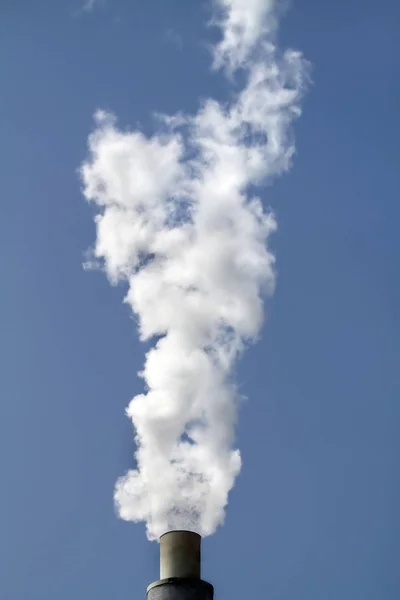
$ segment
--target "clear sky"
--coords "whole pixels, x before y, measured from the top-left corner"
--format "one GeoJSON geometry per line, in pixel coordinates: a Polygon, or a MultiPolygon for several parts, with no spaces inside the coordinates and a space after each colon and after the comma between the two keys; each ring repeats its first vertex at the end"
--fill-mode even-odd
{"type": "MultiPolygon", "coordinates": [[[[312,64],[312,84],[295,127],[298,154],[292,170],[263,191],[263,198],[275,209],[280,227],[272,240],[277,257],[278,285],[260,341],[243,357],[236,376],[248,401],[242,406],[237,433],[244,467],[232,492],[225,525],[204,542],[204,577],[215,584],[217,599],[259,595],[272,600],[394,600],[400,597],[398,487],[400,355],[398,220],[398,129],[400,43],[398,33],[400,6],[396,0],[294,1],[280,28],[280,44],[300,49],[312,64]]],[[[122,126],[150,127],[152,112],[196,111],[201,97],[226,95],[226,80],[209,70],[207,4],[199,0],[97,0],[90,11],[79,11],[79,1],[3,0],[0,7],[1,234],[1,292],[0,463],[0,596],[6,600],[144,598],[145,586],[158,577],[158,546],[146,540],[144,526],[125,523],[115,518],[112,497],[115,480],[132,465],[132,431],[124,410],[131,397],[143,388],[135,373],[142,367],[144,351],[123,298],[124,287],[111,288],[103,274],[82,271],[83,252],[94,242],[93,212],[81,196],[77,169],[86,156],[87,137],[93,126],[92,113],[99,107],[116,112],[122,126]]]]}

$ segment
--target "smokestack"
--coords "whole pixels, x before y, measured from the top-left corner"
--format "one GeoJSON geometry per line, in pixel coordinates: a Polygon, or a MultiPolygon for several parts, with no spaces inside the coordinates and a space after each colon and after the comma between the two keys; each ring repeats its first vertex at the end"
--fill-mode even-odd
{"type": "Polygon", "coordinates": [[[193,531],[170,531],[160,537],[160,580],[154,582],[147,587],[147,600],[213,600],[214,589],[212,585],[201,579],[201,536],[193,531]]]}

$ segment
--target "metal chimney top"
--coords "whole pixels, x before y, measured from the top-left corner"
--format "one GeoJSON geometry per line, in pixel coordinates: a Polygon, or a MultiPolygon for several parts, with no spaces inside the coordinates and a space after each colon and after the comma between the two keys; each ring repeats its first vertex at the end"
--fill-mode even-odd
{"type": "Polygon", "coordinates": [[[201,535],[190,531],[179,530],[167,532],[160,537],[160,579],[175,577],[200,579],[201,575],[201,535]]]}
{"type": "Polygon", "coordinates": [[[154,582],[147,587],[147,600],[213,600],[214,590],[211,584],[201,579],[201,536],[195,532],[182,530],[168,531],[160,537],[160,580],[154,582]]]}

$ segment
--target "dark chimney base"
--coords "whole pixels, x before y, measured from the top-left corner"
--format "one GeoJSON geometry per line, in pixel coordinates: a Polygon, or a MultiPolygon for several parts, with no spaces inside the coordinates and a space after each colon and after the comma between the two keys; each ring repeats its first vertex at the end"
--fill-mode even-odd
{"type": "Polygon", "coordinates": [[[182,578],[177,577],[173,578],[163,579],[150,584],[147,589],[147,600],[213,600],[214,592],[213,586],[207,582],[200,579],[182,578]]]}

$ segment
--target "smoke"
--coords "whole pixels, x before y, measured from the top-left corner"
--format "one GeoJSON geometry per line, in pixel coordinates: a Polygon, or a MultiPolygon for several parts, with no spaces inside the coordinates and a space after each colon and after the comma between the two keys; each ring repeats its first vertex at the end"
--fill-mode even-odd
{"type": "Polygon", "coordinates": [[[155,539],[168,529],[190,529],[209,536],[223,520],[228,495],[241,468],[240,452],[234,447],[237,395],[233,378],[234,363],[249,342],[257,337],[263,322],[263,299],[274,291],[274,258],[267,246],[269,235],[276,230],[275,216],[251,190],[289,168],[295,150],[291,133],[291,121],[300,115],[299,103],[304,87],[306,65],[297,51],[278,52],[275,45],[277,10],[274,0],[215,0],[213,21],[221,30],[221,40],[213,50],[213,65],[231,79],[239,70],[246,84],[226,105],[209,98],[195,115],[157,116],[158,130],[151,138],[138,131],[120,131],[113,115],[100,111],[95,114],[96,128],[89,138],[89,157],[81,168],[84,196],[98,207],[96,221],[97,237],[88,266],[99,265],[113,284],[124,281],[129,285],[125,301],[136,315],[141,340],[155,339],[141,373],[147,392],[134,397],[125,411],[134,424],[137,467],[118,480],[115,490],[115,504],[121,519],[146,522],[148,538],[155,539]]]}

